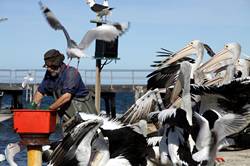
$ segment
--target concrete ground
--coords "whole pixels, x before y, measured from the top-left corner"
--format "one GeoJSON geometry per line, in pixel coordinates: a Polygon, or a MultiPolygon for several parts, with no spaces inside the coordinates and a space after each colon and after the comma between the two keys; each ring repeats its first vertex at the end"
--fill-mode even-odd
{"type": "Polygon", "coordinates": [[[217,157],[223,157],[225,160],[225,162],[217,164],[217,165],[222,166],[249,166],[250,164],[250,149],[244,149],[246,150],[228,151],[222,151],[217,154],[217,157]]]}

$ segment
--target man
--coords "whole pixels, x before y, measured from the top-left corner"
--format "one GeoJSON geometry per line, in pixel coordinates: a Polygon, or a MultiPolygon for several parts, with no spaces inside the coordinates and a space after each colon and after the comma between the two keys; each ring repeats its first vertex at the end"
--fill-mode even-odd
{"type": "Polygon", "coordinates": [[[50,110],[57,110],[59,115],[59,116],[63,118],[63,122],[67,122],[71,118],[78,112],[82,112],[94,114],[98,114],[95,108],[94,99],[93,95],[89,92],[82,80],[80,74],[76,68],[68,66],[63,63],[64,55],[57,50],[51,49],[44,54],[44,59],[45,63],[44,66],[47,70],[44,77],[35,94],[33,104],[36,105],[40,103],[42,99],[45,95],[54,96],[55,100],[49,107],[50,110]]]}

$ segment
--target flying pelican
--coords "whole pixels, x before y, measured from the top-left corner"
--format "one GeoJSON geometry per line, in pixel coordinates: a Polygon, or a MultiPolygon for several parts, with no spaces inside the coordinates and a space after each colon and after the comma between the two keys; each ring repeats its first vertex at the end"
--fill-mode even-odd
{"type": "Polygon", "coordinates": [[[109,15],[114,8],[110,8],[108,2],[108,0],[104,0],[103,4],[101,5],[102,4],[98,4],[93,0],[85,0],[88,5],[89,5],[91,10],[96,13],[98,19],[99,18],[103,18],[101,17],[105,16],[105,20],[106,20],[106,16],[109,15]]]}
{"type": "Polygon", "coordinates": [[[201,66],[200,66],[198,70],[204,72],[211,71],[211,67],[213,70],[216,69],[226,66],[226,72],[223,81],[223,83],[228,83],[234,79],[235,69],[236,71],[235,67],[238,62],[238,60],[240,56],[241,51],[241,47],[239,43],[228,43],[230,44],[226,44],[223,49],[212,58],[201,66]],[[215,65],[215,69],[214,67],[215,65]]]}
{"type": "MultiPolygon", "coordinates": [[[[250,107],[249,106],[250,102],[249,98],[250,94],[250,91],[246,89],[250,89],[250,78],[248,77],[246,78],[242,78],[236,79],[227,84],[225,84],[218,86],[212,85],[214,86],[202,86],[192,85],[191,83],[191,94],[197,95],[201,95],[200,107],[198,111],[202,115],[209,121],[209,125],[211,129],[214,125],[215,121],[222,116],[229,113],[238,114],[245,114],[250,111],[250,107]]],[[[241,133],[234,134],[234,136],[230,136],[234,139],[238,137],[239,135],[244,134],[244,131],[241,131],[241,133]]]]}
{"type": "Polygon", "coordinates": [[[114,41],[117,37],[122,35],[129,27],[129,23],[123,23],[103,24],[101,25],[88,31],[84,36],[81,41],[78,45],[75,41],[71,39],[68,33],[65,28],[55,16],[52,12],[47,6],[43,5],[41,1],[40,0],[39,4],[42,11],[47,21],[52,28],[56,30],[61,30],[63,31],[67,41],[67,48],[66,52],[70,60],[69,64],[73,57],[78,59],[78,63],[77,67],[78,67],[80,58],[82,57],[86,57],[85,53],[84,55],[84,50],[88,48],[91,43],[95,40],[103,40],[109,42],[114,41]]]}
{"type": "Polygon", "coordinates": [[[250,91],[249,91],[245,89],[250,89],[250,77],[246,77],[248,78],[242,78],[236,79],[227,84],[225,84],[218,86],[200,86],[192,84],[191,85],[191,94],[198,95],[199,95],[205,98],[204,99],[201,103],[200,110],[200,114],[203,114],[205,111],[210,109],[215,110],[221,115],[225,114],[226,113],[239,113],[237,114],[243,113],[249,111],[250,97],[249,99],[250,93],[250,91]]]}
{"type": "Polygon", "coordinates": [[[219,145],[223,140],[225,137],[239,132],[245,128],[249,123],[249,113],[245,115],[233,114],[230,113],[223,116],[215,121],[214,126],[212,130],[209,129],[207,120],[197,113],[196,112],[194,116],[195,116],[199,125],[201,126],[196,142],[196,148],[197,146],[199,151],[193,154],[192,156],[194,160],[200,162],[204,161],[208,161],[207,164],[209,166],[214,166],[215,164],[216,155],[218,150],[219,145]]]}

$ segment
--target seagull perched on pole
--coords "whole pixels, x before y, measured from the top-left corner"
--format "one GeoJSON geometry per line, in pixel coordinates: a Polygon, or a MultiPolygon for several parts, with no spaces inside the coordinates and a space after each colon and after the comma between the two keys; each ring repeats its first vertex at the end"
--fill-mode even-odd
{"type": "Polygon", "coordinates": [[[103,4],[101,5],[102,4],[98,4],[93,0],[85,0],[88,5],[90,6],[91,10],[95,12],[97,15],[97,17],[98,19],[103,17],[104,16],[105,16],[105,20],[106,20],[106,16],[110,14],[111,14],[111,10],[115,9],[114,8],[110,8],[108,2],[108,0],[104,0],[103,4]]]}
{"type": "Polygon", "coordinates": [[[84,50],[89,47],[90,44],[95,40],[102,40],[108,42],[114,41],[117,37],[122,35],[129,27],[129,22],[125,23],[121,23],[103,24],[102,25],[89,30],[84,36],[81,41],[78,45],[75,41],[71,39],[68,33],[65,28],[55,16],[52,12],[47,6],[43,5],[41,1],[40,0],[39,4],[44,15],[47,21],[51,27],[55,30],[61,30],[63,31],[67,41],[67,48],[66,52],[68,57],[70,60],[68,64],[69,64],[73,57],[78,59],[78,63],[77,68],[78,68],[80,58],[82,57],[86,57],[85,53],[84,55],[84,50]]]}

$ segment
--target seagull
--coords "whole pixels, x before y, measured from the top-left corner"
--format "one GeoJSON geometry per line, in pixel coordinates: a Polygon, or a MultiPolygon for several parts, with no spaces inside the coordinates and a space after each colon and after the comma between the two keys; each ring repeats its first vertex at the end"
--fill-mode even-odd
{"type": "Polygon", "coordinates": [[[34,81],[34,78],[32,77],[32,73],[29,72],[24,78],[23,82],[22,83],[22,88],[24,89],[28,86],[30,82],[34,81]]]}
{"type": "Polygon", "coordinates": [[[95,12],[97,14],[97,18],[103,18],[101,17],[105,16],[105,20],[106,20],[106,16],[109,15],[114,8],[109,8],[108,0],[104,0],[103,4],[101,5],[102,4],[98,4],[93,0],[86,0],[86,3],[90,6],[91,10],[95,12]]]}
{"type": "Polygon", "coordinates": [[[103,2],[103,6],[109,7],[109,5],[108,0],[104,0],[103,2]]]}
{"type": "Polygon", "coordinates": [[[52,12],[47,6],[43,5],[41,1],[40,0],[39,4],[42,11],[49,25],[55,30],[62,30],[66,38],[67,42],[67,48],[66,52],[68,57],[70,60],[68,64],[69,64],[73,57],[78,59],[77,69],[78,68],[79,62],[81,57],[87,57],[85,53],[84,55],[84,50],[87,49],[94,40],[103,40],[107,42],[115,41],[113,40],[117,39],[117,37],[122,35],[126,30],[128,30],[130,24],[129,22],[125,23],[121,23],[103,24],[102,25],[89,30],[84,36],[81,41],[78,45],[75,41],[71,39],[68,33],[65,28],[55,16],[52,12]]]}
{"type": "Polygon", "coordinates": [[[8,18],[0,18],[0,22],[8,20],[8,18]]]}

